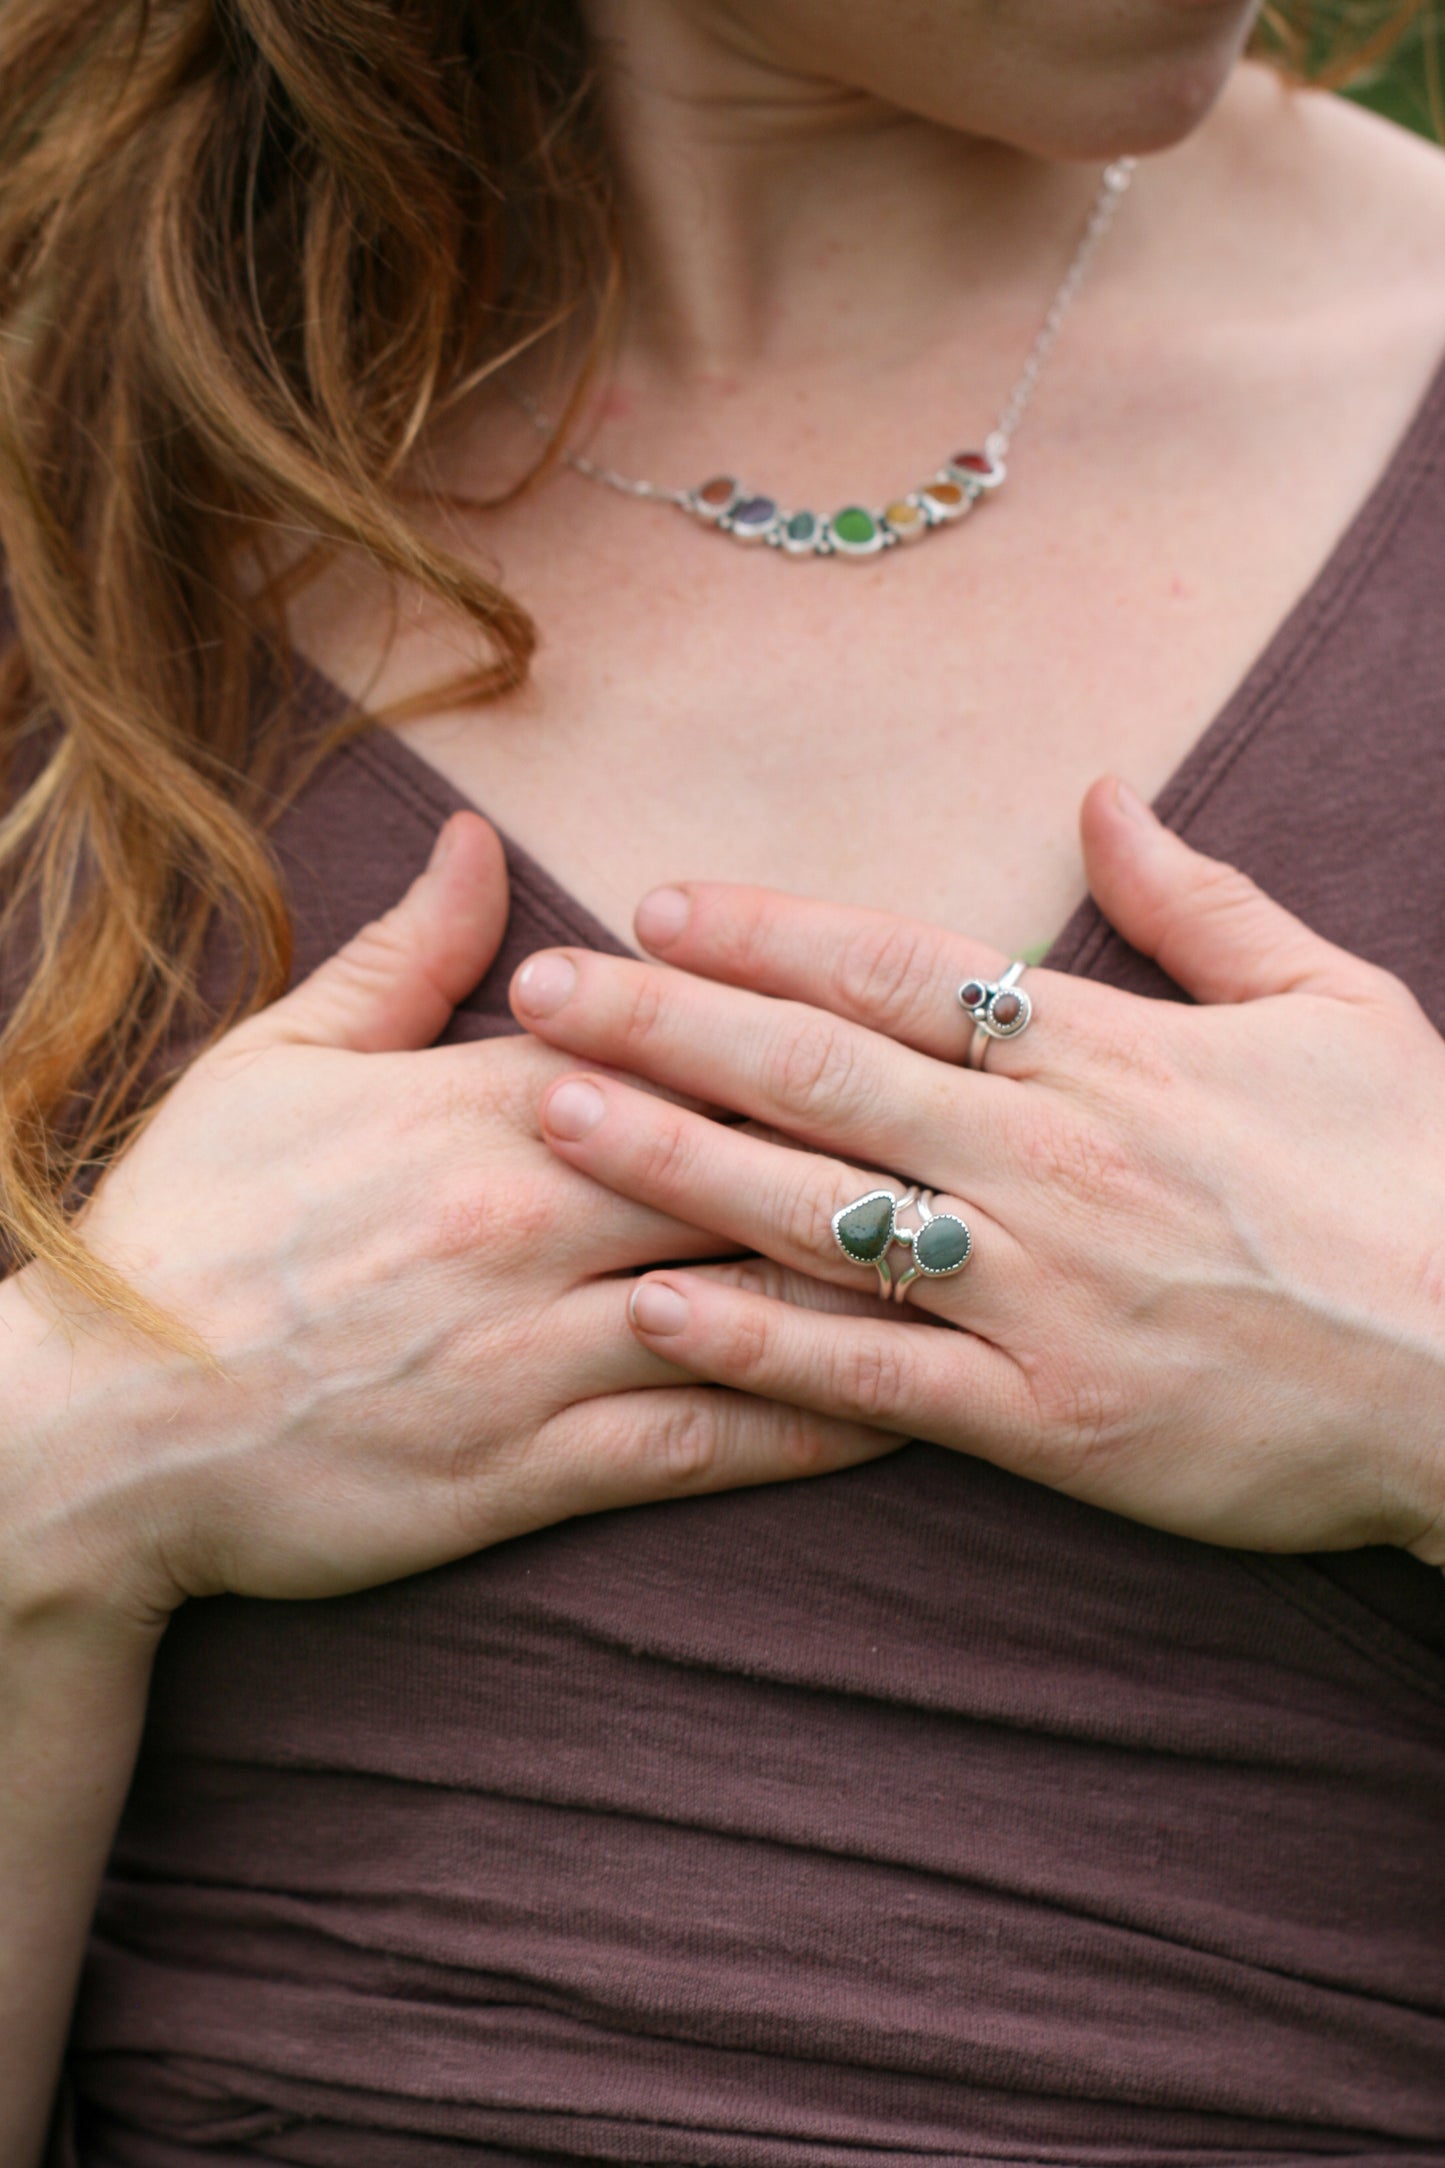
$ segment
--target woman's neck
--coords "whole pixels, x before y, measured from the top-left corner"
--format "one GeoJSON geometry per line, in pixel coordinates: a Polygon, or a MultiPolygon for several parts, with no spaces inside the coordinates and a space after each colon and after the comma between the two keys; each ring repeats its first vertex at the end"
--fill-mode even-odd
{"type": "Polygon", "coordinates": [[[627,315],[618,356],[619,376],[704,386],[767,366],[770,372],[821,367],[864,379],[895,364],[900,353],[944,337],[971,310],[1034,308],[1052,270],[1060,267],[1097,183],[1097,167],[1048,161],[906,114],[752,48],[740,33],[701,22],[697,11],[652,0],[589,0],[589,16],[598,45],[629,273],[627,315]]]}

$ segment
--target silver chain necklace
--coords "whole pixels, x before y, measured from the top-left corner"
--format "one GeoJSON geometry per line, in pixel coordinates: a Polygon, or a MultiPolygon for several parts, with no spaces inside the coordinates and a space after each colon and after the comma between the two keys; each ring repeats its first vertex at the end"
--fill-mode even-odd
{"type": "MultiPolygon", "coordinates": [[[[1006,455],[1068,313],[1133,176],[1136,160],[1126,157],[1107,166],[1082,234],[995,426],[978,449],[951,454],[927,482],[877,508],[851,503],[826,517],[807,509],[789,510],[775,497],[749,488],[732,475],[716,474],[695,488],[679,489],[628,476],[565,448],[561,457],[577,474],[631,498],[669,504],[742,544],[764,544],[790,557],[866,558],[920,538],[934,529],[954,523],[1006,480],[1006,455]]],[[[518,402],[543,435],[553,438],[556,426],[527,394],[517,393],[518,402]]]]}

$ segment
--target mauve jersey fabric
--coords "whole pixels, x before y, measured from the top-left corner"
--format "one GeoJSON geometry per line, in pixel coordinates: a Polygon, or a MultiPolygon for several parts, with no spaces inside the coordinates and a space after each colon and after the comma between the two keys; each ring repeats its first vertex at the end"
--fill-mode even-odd
{"type": "MultiPolygon", "coordinates": [[[[704,2164],[704,2168],[916,2168],[920,2162],[1111,2164],[1445,2163],[1445,1579],[1400,1552],[1274,1561],[1160,1535],[951,1453],[915,1444],[887,1460],[820,1480],[580,1520],[355,1598],[296,1606],[224,1599],[187,1606],[162,1644],[141,1758],[99,1907],[71,2042],[57,2159],[76,2168],[195,2168],[220,2161],[342,2168],[452,2168],[463,2160],[704,2164]]],[[[1169,786],[1159,809],[1194,844],[1241,864],[1321,932],[1402,975],[1445,1028],[1445,375],[1327,567],[1169,786]]],[[[328,758],[278,828],[305,971],[405,887],[458,796],[395,738],[377,731],[328,758]]],[[[511,1030],[505,985],[527,951],[556,940],[618,946],[519,852],[507,946],[447,1033],[465,1040],[511,1030]]],[[[1051,965],[1158,997],[1176,992],[1084,906],[1055,945],[1051,965]]],[[[335,713],[336,695],[310,680],[307,721],[335,713]]]]}

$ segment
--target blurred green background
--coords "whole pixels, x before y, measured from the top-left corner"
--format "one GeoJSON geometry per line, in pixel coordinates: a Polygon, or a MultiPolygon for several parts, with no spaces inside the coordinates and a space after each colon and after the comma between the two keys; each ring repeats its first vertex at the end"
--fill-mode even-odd
{"type": "Polygon", "coordinates": [[[1351,87],[1348,95],[1396,120],[1437,139],[1445,134],[1445,112],[1442,108],[1442,78],[1445,74],[1441,12],[1433,7],[1409,29],[1385,66],[1370,73],[1363,81],[1351,87]]]}

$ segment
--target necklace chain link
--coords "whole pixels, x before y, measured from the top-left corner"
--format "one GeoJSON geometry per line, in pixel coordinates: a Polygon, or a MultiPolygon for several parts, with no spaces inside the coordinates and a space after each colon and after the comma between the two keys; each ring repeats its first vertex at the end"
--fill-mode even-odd
{"type": "MultiPolygon", "coordinates": [[[[1078,242],[993,429],[985,436],[981,453],[955,454],[928,483],[876,513],[854,504],[827,521],[810,512],[786,513],[774,500],[743,489],[732,477],[719,476],[697,488],[676,488],[625,474],[564,446],[561,457],[582,477],[630,498],[668,504],[718,527],[740,541],[764,541],[791,554],[867,556],[955,519],[1004,480],[1004,460],[1072,306],[1135,173],[1136,160],[1123,157],[1107,166],[1078,242]]],[[[512,394],[541,434],[552,440],[557,426],[528,393],[512,394]]]]}

